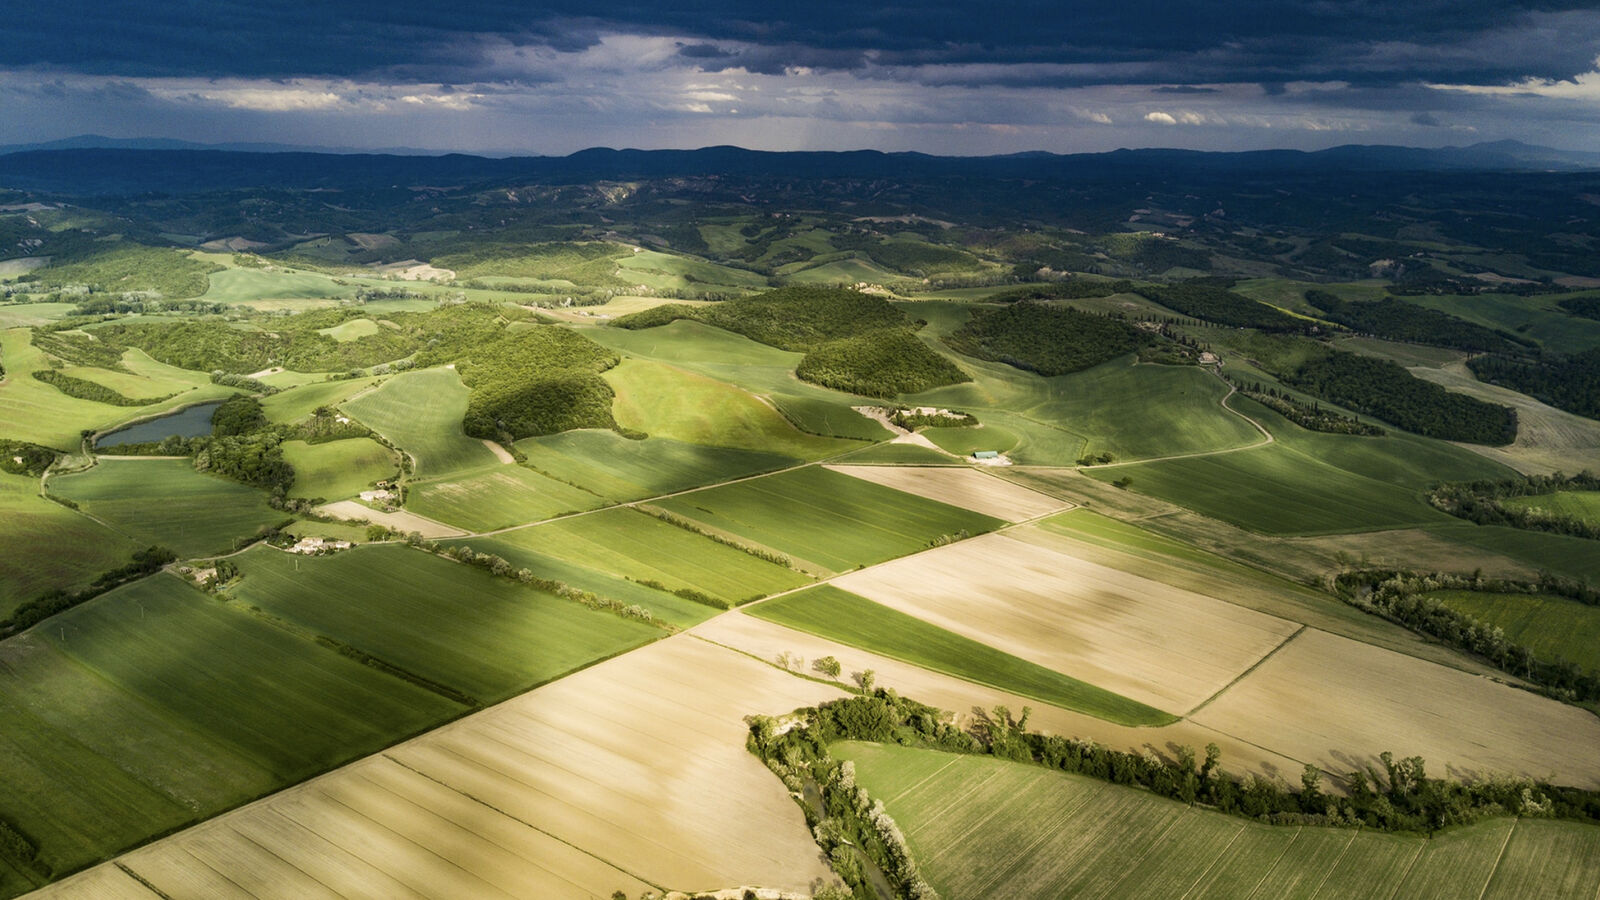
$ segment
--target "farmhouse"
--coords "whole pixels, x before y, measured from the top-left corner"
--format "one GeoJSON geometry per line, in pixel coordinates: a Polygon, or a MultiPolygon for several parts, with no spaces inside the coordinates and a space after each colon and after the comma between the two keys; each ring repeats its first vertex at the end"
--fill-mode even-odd
{"type": "Polygon", "coordinates": [[[351,548],[353,544],[349,541],[328,539],[307,536],[303,538],[288,549],[290,553],[312,555],[324,553],[329,553],[351,548]]]}

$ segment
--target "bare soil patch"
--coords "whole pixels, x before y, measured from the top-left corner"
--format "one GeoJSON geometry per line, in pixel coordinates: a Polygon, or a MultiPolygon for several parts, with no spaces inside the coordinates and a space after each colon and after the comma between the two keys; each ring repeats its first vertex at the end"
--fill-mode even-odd
{"type": "Polygon", "coordinates": [[[1019,522],[1071,508],[1073,504],[969,468],[952,467],[870,466],[830,465],[829,469],[909,493],[972,510],[1012,522],[1019,522]]]}
{"type": "Polygon", "coordinates": [[[1293,633],[1297,624],[997,533],[964,541],[839,577],[833,584],[998,649],[1172,713],[1182,715],[1215,694],[1293,633]]]}
{"type": "Polygon", "coordinates": [[[342,519],[365,519],[374,524],[380,524],[397,531],[408,533],[413,531],[420,532],[424,537],[433,539],[460,536],[468,532],[406,511],[386,512],[373,509],[351,500],[344,500],[317,508],[319,513],[342,519]]]}
{"type": "Polygon", "coordinates": [[[1508,773],[1552,778],[1559,783],[1591,788],[1600,786],[1600,720],[1590,713],[1510,686],[1323,632],[1307,630],[1193,717],[1195,721],[1338,773],[1362,765],[1378,765],[1375,755],[1387,749],[1402,757],[1420,755],[1429,763],[1429,774],[1469,778],[1508,773]]]}
{"type": "Polygon", "coordinates": [[[501,445],[494,441],[487,439],[481,439],[483,444],[492,452],[501,463],[508,464],[513,464],[516,462],[515,457],[501,445]]]}

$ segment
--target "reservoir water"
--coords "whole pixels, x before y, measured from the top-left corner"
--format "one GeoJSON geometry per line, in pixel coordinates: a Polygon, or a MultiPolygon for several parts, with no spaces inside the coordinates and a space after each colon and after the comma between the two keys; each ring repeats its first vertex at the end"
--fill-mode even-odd
{"type": "Polygon", "coordinates": [[[128,443],[139,443],[159,441],[174,435],[187,438],[204,436],[212,431],[211,417],[214,410],[221,405],[219,401],[191,406],[171,414],[131,425],[104,435],[96,442],[96,448],[128,443]]]}

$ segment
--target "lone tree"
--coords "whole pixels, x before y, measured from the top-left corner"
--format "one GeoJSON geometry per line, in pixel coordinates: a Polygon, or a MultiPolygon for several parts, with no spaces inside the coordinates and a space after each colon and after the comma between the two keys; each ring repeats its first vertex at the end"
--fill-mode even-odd
{"type": "Polygon", "coordinates": [[[831,678],[838,678],[842,670],[841,663],[834,657],[830,655],[816,659],[813,664],[813,668],[818,671],[827,675],[831,678]]]}
{"type": "Polygon", "coordinates": [[[868,669],[854,673],[853,677],[863,693],[871,693],[875,684],[875,671],[868,669]]]}

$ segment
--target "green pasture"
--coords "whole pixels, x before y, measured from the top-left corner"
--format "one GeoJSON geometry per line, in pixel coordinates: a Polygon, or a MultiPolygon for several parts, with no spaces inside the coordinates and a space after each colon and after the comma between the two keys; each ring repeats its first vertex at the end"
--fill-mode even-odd
{"type": "Polygon", "coordinates": [[[287,520],[287,514],[269,507],[264,491],[196,471],[188,459],[122,459],[102,461],[84,472],[50,479],[50,492],[76,502],[84,512],[107,523],[142,546],[151,544],[169,547],[181,557],[193,557],[232,551],[236,539],[253,537],[263,528],[287,520]]]}
{"type": "Polygon", "coordinates": [[[1600,550],[1594,540],[1565,535],[1500,526],[1475,526],[1455,519],[1455,523],[1429,528],[1437,535],[1472,548],[1508,556],[1524,563],[1533,571],[1545,571],[1594,583],[1600,581],[1600,550]]]}
{"type": "Polygon", "coordinates": [[[253,268],[230,268],[210,275],[210,289],[201,297],[204,301],[228,304],[253,304],[262,301],[325,300],[354,295],[353,288],[336,284],[330,276],[302,271],[269,270],[253,268]]]}
{"type": "Polygon", "coordinates": [[[519,569],[526,568],[538,577],[561,582],[577,589],[589,591],[600,597],[642,607],[658,618],[679,627],[687,628],[705,620],[719,612],[718,608],[681,597],[669,592],[651,587],[604,569],[608,563],[602,560],[573,561],[542,551],[536,541],[513,542],[505,538],[517,535],[513,532],[499,537],[477,537],[446,542],[471,547],[474,551],[500,556],[519,569]]]}
{"type": "Polygon", "coordinates": [[[1581,520],[1593,524],[1600,525],[1600,491],[1562,491],[1556,493],[1510,498],[1501,501],[1503,505],[1515,508],[1540,510],[1556,516],[1581,520]]]}
{"type": "Polygon", "coordinates": [[[348,320],[333,327],[318,329],[318,333],[326,335],[340,342],[347,342],[377,334],[381,328],[377,322],[368,318],[357,318],[348,320]]]}
{"type": "Polygon", "coordinates": [[[668,590],[687,588],[707,593],[731,604],[804,585],[810,580],[805,576],[630,508],[615,508],[498,534],[499,541],[635,581],[654,581],[665,585],[668,590]]]}
{"type": "Polygon", "coordinates": [[[1274,826],[1189,806],[1137,790],[1022,763],[886,745],[849,742],[832,745],[834,755],[855,763],[857,779],[898,823],[923,874],[943,896],[1036,898],[1073,896],[1235,898],[1367,897],[1500,898],[1587,896],[1600,887],[1600,827],[1556,821],[1497,819],[1427,837],[1315,826],[1274,826]]]}
{"type": "Polygon", "coordinates": [[[1020,439],[1016,434],[1000,426],[981,424],[974,427],[936,426],[922,429],[921,433],[939,447],[951,453],[964,456],[980,450],[993,450],[1004,453],[1016,447],[1020,439]]]}
{"type": "Polygon", "coordinates": [[[784,416],[802,430],[813,434],[872,441],[886,440],[893,435],[879,423],[855,411],[847,399],[832,400],[813,394],[807,395],[778,393],[768,397],[784,416]]]}
{"type": "Polygon", "coordinates": [[[409,483],[405,507],[413,512],[472,531],[485,531],[538,521],[568,513],[592,509],[605,505],[606,500],[594,493],[519,465],[501,465],[439,480],[409,483]]]}
{"type": "Polygon", "coordinates": [[[134,541],[82,514],[39,496],[39,479],[0,472],[0,546],[4,547],[5,564],[0,567],[0,618],[7,617],[18,604],[54,588],[71,588],[89,582],[102,572],[125,565],[132,551],[140,548],[134,541]]]}
{"type": "Polygon", "coordinates": [[[1162,711],[1012,655],[825,583],[755,605],[746,611],[756,617],[945,674],[1126,725],[1145,726],[1169,724],[1177,719],[1162,711]]]}
{"type": "Polygon", "coordinates": [[[947,454],[918,444],[900,443],[880,443],[858,451],[854,451],[837,459],[839,463],[870,465],[920,465],[945,466],[962,465],[961,461],[953,458],[947,454]]]}
{"type": "Polygon", "coordinates": [[[496,702],[589,663],[619,653],[662,635],[658,629],[548,595],[509,579],[398,544],[378,544],[321,557],[300,558],[267,547],[255,548],[235,559],[243,578],[227,592],[231,599],[355,647],[399,668],[487,703],[496,702]]]}
{"type": "Polygon", "coordinates": [[[772,453],[706,446],[662,437],[632,440],[611,431],[587,429],[517,441],[516,448],[527,456],[526,466],[561,481],[576,485],[614,502],[628,501],[675,492],[797,464],[797,459],[772,453]]]}
{"type": "Polygon", "coordinates": [[[1541,659],[1552,660],[1563,659],[1588,669],[1600,671],[1600,645],[1594,638],[1600,634],[1600,608],[1552,595],[1503,594],[1472,591],[1439,591],[1425,595],[1487,626],[1502,628],[1509,641],[1529,647],[1541,659]]]}
{"type": "Polygon", "coordinates": [[[629,359],[602,375],[616,392],[612,413],[621,427],[689,443],[758,451],[808,459],[830,455],[853,446],[850,442],[800,432],[774,408],[748,392],[727,383],[666,364],[640,359],[629,359]]]}
{"type": "Polygon", "coordinates": [[[377,389],[345,402],[343,408],[351,416],[376,431],[415,459],[417,477],[432,477],[462,470],[496,464],[498,458],[479,440],[467,437],[462,430],[462,419],[466,411],[469,392],[453,368],[436,368],[401,374],[386,381],[377,389]]]}
{"type": "Polygon", "coordinates": [[[1562,353],[1575,353],[1600,345],[1600,321],[1571,316],[1557,306],[1560,300],[1573,295],[1551,294],[1528,296],[1486,293],[1472,296],[1442,295],[1407,296],[1403,300],[1438,310],[1487,327],[1502,330],[1538,341],[1547,349],[1562,353]]]}
{"type": "Polygon", "coordinates": [[[37,840],[53,867],[69,870],[367,753],[458,713],[461,706],[268,623],[239,607],[222,604],[169,575],[160,574],[99,597],[0,645],[9,666],[0,694],[9,727],[0,732],[0,771],[8,789],[0,794],[0,812],[37,840]]]}
{"type": "Polygon", "coordinates": [[[841,571],[926,549],[935,538],[964,532],[975,535],[1001,526],[1000,520],[813,466],[706,489],[660,501],[658,505],[672,512],[757,543],[828,570],[841,571]]]}
{"type": "Polygon", "coordinates": [[[263,410],[269,422],[276,424],[293,424],[310,417],[315,410],[324,406],[335,407],[356,394],[373,387],[373,379],[361,378],[330,381],[316,380],[286,389],[262,399],[263,410]]]}
{"type": "Polygon", "coordinates": [[[59,320],[73,314],[78,304],[67,302],[42,302],[40,303],[10,303],[0,304],[0,329],[36,326],[59,320]]]}
{"type": "Polygon", "coordinates": [[[330,501],[348,498],[370,488],[373,482],[394,477],[398,472],[398,463],[392,451],[369,438],[362,437],[309,445],[306,441],[287,441],[281,445],[285,460],[295,468],[295,479],[289,494],[296,497],[321,498],[330,501]]]}
{"type": "Polygon", "coordinates": [[[0,381],[0,437],[24,440],[63,450],[72,450],[79,446],[82,431],[104,431],[137,418],[144,418],[179,407],[232,395],[234,390],[207,383],[164,402],[141,407],[119,407],[70,397],[54,387],[30,377],[32,372],[50,367],[43,353],[30,344],[30,330],[17,328],[0,332],[0,363],[6,370],[0,381]]]}
{"type": "MultiPolygon", "coordinates": [[[[96,367],[68,366],[61,370],[63,374],[97,383],[133,399],[155,399],[202,389],[212,393],[214,388],[207,374],[190,371],[160,363],[139,350],[132,348],[123,354],[122,364],[128,371],[115,371],[96,367]]],[[[180,396],[186,403],[193,401],[180,396]]]]}
{"type": "Polygon", "coordinates": [[[769,286],[766,277],[754,272],[720,265],[701,259],[644,249],[618,261],[618,277],[659,290],[679,290],[692,288],[697,284],[760,290],[769,286]]]}

